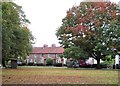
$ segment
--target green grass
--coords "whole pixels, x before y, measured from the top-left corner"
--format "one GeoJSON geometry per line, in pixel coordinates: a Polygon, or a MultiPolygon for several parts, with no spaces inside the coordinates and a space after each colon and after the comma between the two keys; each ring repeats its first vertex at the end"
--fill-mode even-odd
{"type": "Polygon", "coordinates": [[[3,73],[2,71],[3,77],[3,83],[21,83],[19,84],[24,83],[31,83],[48,84],[117,84],[118,82],[118,71],[116,70],[107,70],[103,69],[105,70],[88,69],[80,69],[66,68],[62,68],[46,67],[20,67],[17,69],[3,69],[3,73]],[[16,81],[12,81],[13,78],[16,81]]]}

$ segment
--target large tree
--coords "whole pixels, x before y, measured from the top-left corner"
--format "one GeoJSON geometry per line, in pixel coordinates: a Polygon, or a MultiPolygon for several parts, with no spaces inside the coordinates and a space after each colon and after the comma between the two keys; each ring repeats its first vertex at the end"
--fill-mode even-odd
{"type": "Polygon", "coordinates": [[[109,54],[115,55],[114,54],[114,50],[118,51],[118,50],[120,47],[120,29],[117,24],[118,22],[118,16],[116,15],[117,11],[117,4],[109,2],[81,2],[79,6],[74,6],[70,9],[67,11],[67,15],[66,16],[62,21],[63,22],[61,26],[62,27],[59,27],[56,33],[57,36],[60,41],[60,44],[65,48],[67,48],[73,46],[77,46],[85,52],[88,53],[89,57],[92,57],[96,59],[97,61],[97,66],[99,69],[100,59],[105,59],[105,56],[109,54]]]}
{"type": "Polygon", "coordinates": [[[27,23],[28,24],[30,23],[28,19],[26,19],[26,16],[22,10],[22,7],[12,2],[1,2],[0,4],[2,4],[2,63],[4,67],[5,65],[5,61],[9,60],[11,58],[15,58],[17,59],[19,57],[25,58],[27,55],[28,54],[31,52],[32,48],[32,43],[33,37],[30,31],[27,27],[27,23]]]}

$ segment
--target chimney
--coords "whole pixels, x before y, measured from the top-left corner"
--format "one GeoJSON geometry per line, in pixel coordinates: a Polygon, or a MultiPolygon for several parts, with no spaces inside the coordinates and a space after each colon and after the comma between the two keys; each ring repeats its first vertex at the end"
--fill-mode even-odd
{"type": "Polygon", "coordinates": [[[51,47],[56,47],[56,45],[54,44],[52,44],[51,47]]]}
{"type": "Polygon", "coordinates": [[[48,46],[49,45],[45,44],[44,43],[43,48],[47,48],[48,46]]]}

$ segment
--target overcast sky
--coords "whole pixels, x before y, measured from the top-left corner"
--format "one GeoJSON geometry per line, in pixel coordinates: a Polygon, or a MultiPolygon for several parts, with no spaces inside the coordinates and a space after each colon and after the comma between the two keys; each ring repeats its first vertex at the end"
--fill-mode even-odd
{"type": "MultiPolygon", "coordinates": [[[[57,38],[55,34],[58,27],[62,24],[62,20],[66,15],[66,11],[74,5],[79,5],[81,1],[84,1],[82,0],[15,0],[14,2],[21,6],[22,6],[23,10],[25,13],[27,17],[30,20],[31,24],[30,23],[29,28],[33,35],[36,39],[36,43],[33,45],[39,47],[43,46],[43,44],[48,44],[48,46],[51,46],[52,43],[53,45],[53,43],[57,45],[57,46],[61,46],[60,45],[58,42],[57,38]]],[[[117,2],[120,0],[110,0],[113,1],[117,2]]]]}

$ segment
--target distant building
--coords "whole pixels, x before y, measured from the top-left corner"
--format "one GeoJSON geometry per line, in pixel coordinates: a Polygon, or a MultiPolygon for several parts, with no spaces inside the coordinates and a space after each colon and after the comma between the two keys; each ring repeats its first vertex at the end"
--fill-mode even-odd
{"type": "Polygon", "coordinates": [[[31,54],[27,57],[27,63],[44,63],[42,64],[46,65],[46,61],[49,57],[50,58],[53,60],[53,64],[56,63],[61,63],[66,64],[66,59],[64,58],[60,58],[60,56],[58,55],[63,54],[64,50],[64,48],[62,47],[56,47],[56,45],[54,44],[51,45],[51,47],[48,47],[48,45],[44,44],[43,47],[34,47],[31,54]]]}

